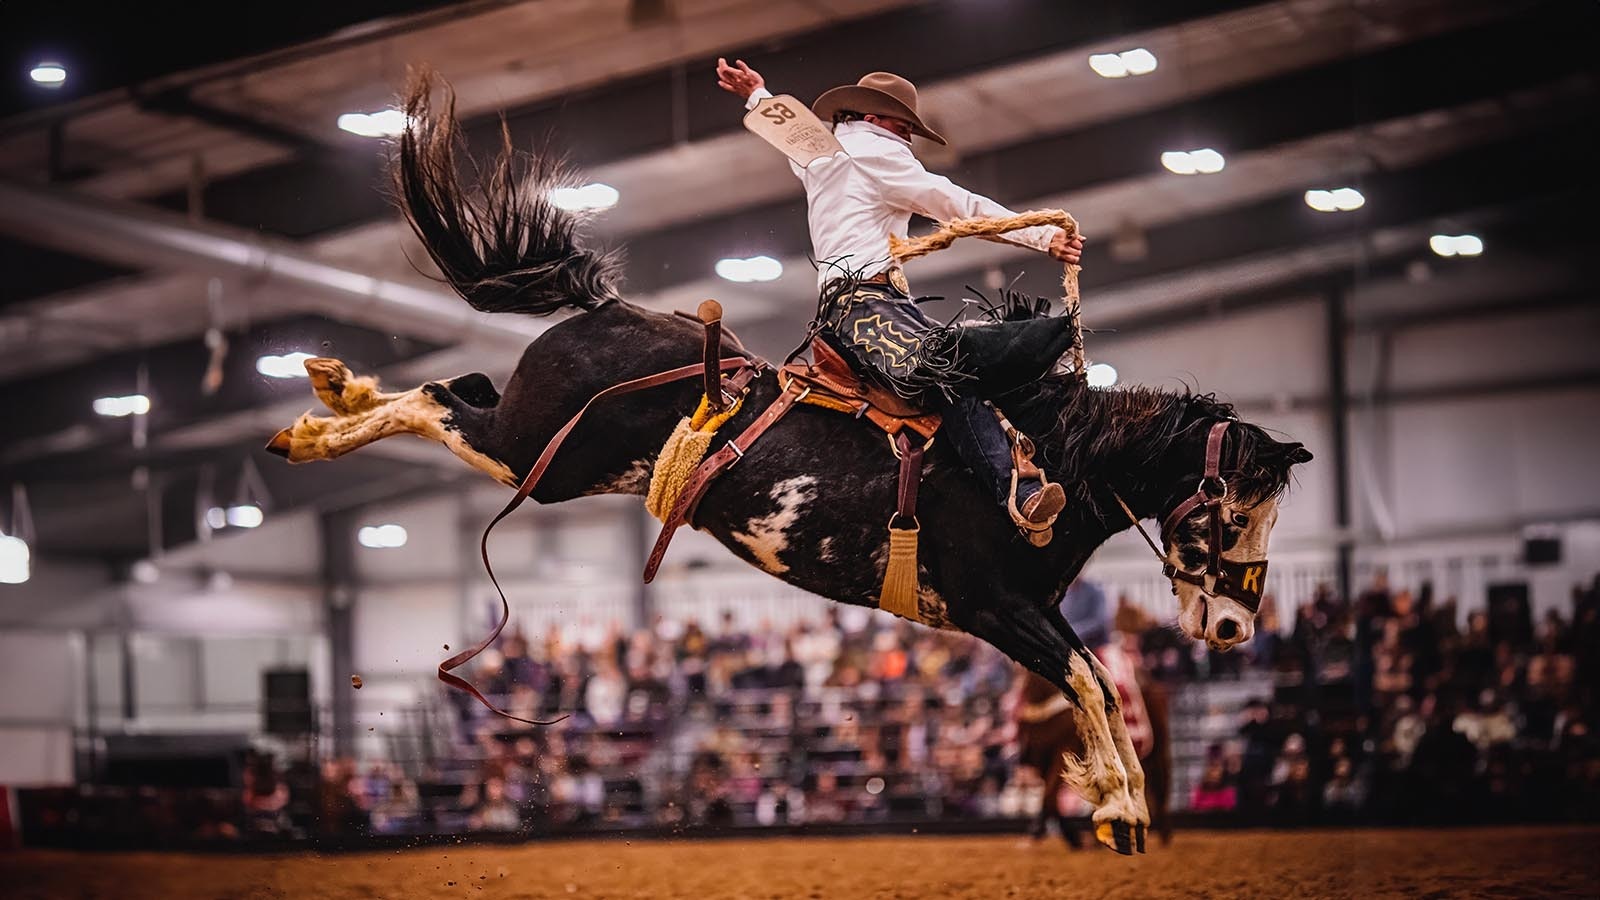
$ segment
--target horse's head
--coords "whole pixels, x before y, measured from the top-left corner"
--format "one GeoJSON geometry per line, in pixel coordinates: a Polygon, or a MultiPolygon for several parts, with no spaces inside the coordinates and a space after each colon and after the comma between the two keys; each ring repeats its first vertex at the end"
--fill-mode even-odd
{"type": "Polygon", "coordinates": [[[1047,472],[1065,485],[1078,485],[1085,508],[1102,524],[1114,524],[1100,499],[1106,486],[1134,526],[1145,515],[1162,522],[1162,547],[1150,544],[1164,565],[1180,602],[1179,626],[1187,635],[1223,650],[1251,639],[1265,576],[1268,538],[1276,521],[1278,500],[1287,486],[1291,467],[1313,458],[1301,444],[1274,441],[1261,428],[1238,420],[1232,407],[1209,396],[1139,387],[1100,390],[1068,374],[1047,378],[1001,400],[1007,415],[1037,442],[1047,472]]]}
{"type": "Polygon", "coordinates": [[[1231,418],[1200,419],[1173,448],[1176,461],[1187,460],[1177,491],[1162,513],[1162,540],[1165,571],[1181,604],[1177,623],[1186,634],[1221,651],[1251,640],[1265,580],[1269,536],[1277,520],[1279,499],[1287,485],[1291,466],[1313,459],[1301,443],[1276,442],[1260,428],[1231,418]]]}

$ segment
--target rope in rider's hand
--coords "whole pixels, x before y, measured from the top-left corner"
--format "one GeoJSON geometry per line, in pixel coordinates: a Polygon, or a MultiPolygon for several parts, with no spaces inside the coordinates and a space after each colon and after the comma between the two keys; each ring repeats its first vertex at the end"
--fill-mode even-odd
{"type": "MultiPolygon", "coordinates": [[[[1005,233],[1026,228],[1048,225],[1063,228],[1069,239],[1078,235],[1078,223],[1069,213],[1059,209],[1028,211],[1011,217],[977,217],[948,221],[930,234],[913,238],[903,238],[890,234],[890,253],[901,263],[950,247],[959,237],[977,237],[1004,243],[1013,243],[1000,237],[1005,233]]],[[[1078,278],[1080,266],[1068,264],[1064,267],[1063,296],[1067,311],[1078,322],[1080,296],[1078,278]]],[[[1074,371],[1081,376],[1085,371],[1085,362],[1080,330],[1071,350],[1074,371]]]]}

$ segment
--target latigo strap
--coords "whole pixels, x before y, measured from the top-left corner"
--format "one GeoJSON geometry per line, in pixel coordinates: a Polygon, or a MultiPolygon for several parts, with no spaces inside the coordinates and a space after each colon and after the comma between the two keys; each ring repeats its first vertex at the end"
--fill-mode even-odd
{"type": "Polygon", "coordinates": [[[903,430],[890,438],[891,447],[899,459],[896,513],[889,522],[889,549],[884,580],[880,591],[879,608],[914,621],[922,621],[917,600],[918,576],[918,540],[920,525],[916,513],[922,466],[925,452],[932,439],[920,446],[913,443],[903,430]]]}
{"type": "MultiPolygon", "coordinates": [[[[509,620],[509,602],[493,571],[488,552],[488,539],[495,526],[519,507],[534,491],[566,439],[590,410],[603,400],[699,376],[704,372],[703,363],[689,365],[619,383],[597,393],[551,438],[510,501],[488,524],[480,541],[480,552],[485,569],[502,603],[502,615],[490,634],[471,647],[439,663],[437,675],[440,680],[469,694],[493,712],[508,719],[535,725],[552,724],[544,721],[523,719],[500,708],[490,701],[474,685],[451,672],[488,648],[500,634],[509,620]]],[[[752,360],[744,357],[731,357],[718,361],[718,371],[726,371],[752,367],[752,360]]],[[[765,365],[759,359],[754,364],[765,365]]]]}
{"type": "Polygon", "coordinates": [[[702,462],[680,494],[669,515],[665,519],[644,569],[643,580],[647,583],[653,581],[673,535],[679,526],[690,520],[701,498],[714,480],[743,457],[746,450],[773,425],[783,417],[804,395],[803,391],[785,388],[767,409],[740,434],[702,462]]]}

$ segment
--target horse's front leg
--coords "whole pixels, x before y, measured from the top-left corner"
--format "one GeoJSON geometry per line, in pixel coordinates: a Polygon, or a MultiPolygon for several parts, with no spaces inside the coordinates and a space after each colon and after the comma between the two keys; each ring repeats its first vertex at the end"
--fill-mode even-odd
{"type": "Polygon", "coordinates": [[[1090,663],[1084,659],[1083,646],[1069,627],[1063,634],[1042,611],[1018,600],[1000,607],[981,610],[962,626],[1061,689],[1073,703],[1074,722],[1085,750],[1081,756],[1064,755],[1066,782],[1093,807],[1096,839],[1121,854],[1131,854],[1137,847],[1136,833],[1142,826],[1141,813],[1128,792],[1128,774],[1112,734],[1107,712],[1108,699],[1090,663]]]}
{"type": "Polygon", "coordinates": [[[354,376],[340,361],[328,359],[314,359],[306,362],[314,391],[335,416],[302,415],[293,425],[277,433],[266,448],[294,463],[335,459],[378,440],[398,434],[411,434],[438,441],[470,465],[510,486],[518,482],[512,470],[492,452],[487,424],[493,413],[493,401],[498,399],[482,375],[469,375],[443,382],[430,382],[414,389],[397,393],[381,393],[374,378],[354,376]],[[459,392],[453,388],[458,381],[463,386],[459,392]]]}
{"type": "Polygon", "coordinates": [[[1120,707],[1120,697],[1111,673],[1092,652],[1085,650],[1082,654],[1088,661],[1106,699],[1106,714],[1113,742],[1127,774],[1129,796],[1134,806],[1139,826],[1135,831],[1135,841],[1142,853],[1145,833],[1150,823],[1148,807],[1145,794],[1146,779],[1142,764],[1133,743],[1120,707]]]}
{"type": "MultiPolygon", "coordinates": [[[[1107,722],[1112,739],[1127,776],[1129,794],[1134,806],[1140,827],[1136,830],[1135,839],[1141,850],[1150,820],[1145,792],[1146,782],[1144,770],[1128,731],[1114,677],[1103,663],[1086,646],[1078,651],[1089,665],[1104,698],[1107,722]]],[[[1077,637],[1058,609],[1053,607],[1045,611],[1046,616],[1057,630],[1072,640],[1077,637]]]]}

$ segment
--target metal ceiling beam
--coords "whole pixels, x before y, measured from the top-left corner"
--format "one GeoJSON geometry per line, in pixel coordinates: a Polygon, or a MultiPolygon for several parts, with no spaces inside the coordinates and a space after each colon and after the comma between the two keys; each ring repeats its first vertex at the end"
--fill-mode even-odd
{"type": "MultiPolygon", "coordinates": [[[[966,157],[948,174],[961,185],[1015,207],[1035,198],[1065,194],[1161,172],[1160,153],[1181,146],[1214,146],[1229,156],[1258,151],[1322,135],[1350,133],[1374,124],[1487,99],[1508,100],[1517,90],[1549,85],[1581,72],[1594,79],[1583,36],[1591,31],[1572,27],[1569,16],[1550,16],[1477,27],[1213,93],[1176,104],[966,157]],[[1473,66],[1472,59],[1496,58],[1495,67],[1473,66]]],[[[650,293],[705,276],[719,258],[760,253],[784,259],[806,257],[811,249],[803,196],[797,192],[789,198],[721,216],[635,235],[627,241],[629,291],[650,293]]]]}
{"type": "MultiPolygon", "coordinates": [[[[1256,5],[1256,0],[1210,0],[1189,4],[1150,4],[1128,9],[1110,5],[1068,10],[1056,0],[945,0],[833,25],[774,42],[733,49],[727,55],[761,59],[764,72],[787,91],[810,97],[835,83],[859,76],[857,65],[891,69],[919,82],[948,79],[989,68],[998,60],[1015,62],[1123,34],[1196,20],[1256,5]]],[[[707,79],[711,59],[664,66],[648,73],[506,111],[506,120],[520,146],[544,144],[559,134],[575,158],[588,166],[740,129],[736,106],[707,79]]],[[[387,203],[371,186],[382,183],[382,168],[377,155],[320,153],[213,181],[205,189],[205,208],[212,219],[301,239],[374,220],[388,213],[387,203]]],[[[499,116],[482,116],[466,123],[467,134],[490,145],[499,143],[499,116]]],[[[151,198],[151,204],[171,209],[185,208],[183,191],[151,198]]]]}
{"type": "MultiPolygon", "coordinates": [[[[1580,215],[1584,207],[1578,197],[1593,197],[1593,189],[1575,185],[1571,173],[1583,171],[1591,151],[1580,136],[1597,123],[1593,113],[1413,168],[1370,175],[1360,185],[1370,199],[1360,211],[1329,216],[1307,208],[1300,193],[1282,195],[1149,230],[1149,254],[1138,262],[1120,262],[1111,258],[1104,241],[1085,250],[1084,290],[1087,296],[1228,261],[1281,254],[1341,238],[1356,240],[1373,230],[1415,224],[1533,199],[1565,196],[1565,200],[1546,206],[1546,222],[1561,222],[1580,233],[1594,233],[1580,215]]],[[[967,270],[919,282],[916,289],[931,295],[962,296],[966,285],[983,285],[984,270],[967,270]]],[[[1017,289],[1043,296],[1059,295],[1059,275],[1053,266],[1029,265],[1015,283],[1017,289]]],[[[1261,287],[1241,285],[1238,294],[1261,287]]],[[[1142,323],[1127,321],[1117,326],[1139,327],[1142,323]]]]}
{"type": "Polygon", "coordinates": [[[0,179],[0,231],[29,242],[117,264],[143,268],[181,269],[259,280],[320,297],[328,314],[342,320],[418,334],[434,341],[449,342],[473,339],[509,349],[519,349],[549,327],[545,321],[513,316],[492,317],[475,311],[453,293],[395,282],[319,260],[290,241],[216,223],[195,224],[178,215],[133,204],[93,199],[44,187],[0,179]]]}

